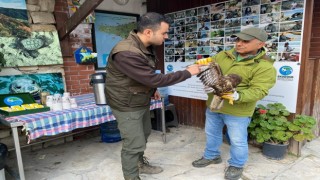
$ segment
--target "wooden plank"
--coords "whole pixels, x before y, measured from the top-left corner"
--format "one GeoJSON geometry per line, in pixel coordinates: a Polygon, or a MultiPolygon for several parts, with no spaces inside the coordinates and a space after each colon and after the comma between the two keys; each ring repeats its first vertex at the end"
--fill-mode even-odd
{"type": "Polygon", "coordinates": [[[75,13],[68,19],[62,24],[64,24],[60,29],[59,27],[58,32],[60,40],[62,40],[67,36],[84,20],[103,0],[86,0],[75,13]]]}
{"type": "MultiPolygon", "coordinates": [[[[310,115],[307,113],[310,113],[311,99],[310,94],[311,96],[312,83],[311,83],[313,78],[309,68],[311,68],[312,63],[309,60],[308,62],[310,44],[311,36],[312,24],[313,10],[314,0],[309,0],[311,1],[306,1],[305,12],[303,35],[303,40],[302,44],[303,44],[301,52],[301,63],[299,83],[298,90],[297,106],[296,110],[296,114],[300,114],[305,113],[303,114],[310,115]]],[[[293,140],[291,140],[288,149],[289,152],[296,155],[301,155],[301,148],[303,144],[293,140]]]]}

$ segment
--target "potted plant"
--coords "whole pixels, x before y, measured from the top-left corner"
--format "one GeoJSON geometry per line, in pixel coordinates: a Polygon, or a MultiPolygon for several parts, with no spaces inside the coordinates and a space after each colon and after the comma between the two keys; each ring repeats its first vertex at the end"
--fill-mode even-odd
{"type": "Polygon", "coordinates": [[[290,138],[294,138],[296,141],[311,140],[314,136],[312,132],[312,129],[316,123],[316,121],[313,117],[302,115],[297,115],[293,121],[289,121],[288,117],[290,113],[283,104],[279,103],[271,103],[264,106],[259,104],[253,114],[252,120],[248,128],[250,138],[254,140],[259,143],[263,143],[262,146],[262,150],[263,154],[269,158],[274,159],[280,159],[284,158],[290,138]]]}

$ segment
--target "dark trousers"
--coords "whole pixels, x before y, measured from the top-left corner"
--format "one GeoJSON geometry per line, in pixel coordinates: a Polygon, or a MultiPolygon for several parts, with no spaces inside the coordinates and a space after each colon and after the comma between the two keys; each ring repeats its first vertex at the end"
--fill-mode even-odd
{"type": "Polygon", "coordinates": [[[123,174],[126,179],[133,179],[139,176],[138,161],[143,157],[144,151],[146,148],[147,139],[151,132],[151,122],[149,106],[144,109],[139,111],[127,112],[123,112],[112,109],[112,111],[118,123],[118,128],[120,131],[121,136],[123,145],[122,146],[121,155],[121,159],[123,174]]]}

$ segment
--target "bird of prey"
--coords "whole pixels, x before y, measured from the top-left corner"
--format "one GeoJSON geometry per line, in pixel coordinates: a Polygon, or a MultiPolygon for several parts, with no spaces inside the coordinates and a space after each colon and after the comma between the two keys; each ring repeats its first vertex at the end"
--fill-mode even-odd
{"type": "Polygon", "coordinates": [[[213,93],[214,95],[209,108],[210,108],[211,111],[216,110],[221,108],[223,104],[223,98],[228,99],[230,104],[233,104],[233,99],[228,96],[234,93],[235,89],[240,83],[242,79],[239,75],[235,74],[233,74],[223,75],[219,65],[215,62],[211,62],[207,65],[199,67],[201,68],[201,72],[197,75],[204,85],[205,86],[204,90],[208,93],[213,93]]]}

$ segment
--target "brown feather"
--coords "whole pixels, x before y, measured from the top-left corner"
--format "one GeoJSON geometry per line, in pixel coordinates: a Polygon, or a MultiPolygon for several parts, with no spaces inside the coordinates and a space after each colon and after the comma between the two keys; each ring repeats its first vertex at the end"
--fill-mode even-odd
{"type": "Polygon", "coordinates": [[[210,64],[206,66],[201,66],[202,72],[197,75],[204,85],[206,90],[207,89],[212,89],[212,92],[219,97],[214,97],[211,103],[210,108],[211,110],[215,109],[219,109],[222,107],[223,99],[220,97],[225,93],[230,92],[234,92],[237,85],[239,85],[242,79],[240,75],[234,74],[223,75],[220,67],[217,63],[213,62],[210,63],[210,64]]]}

